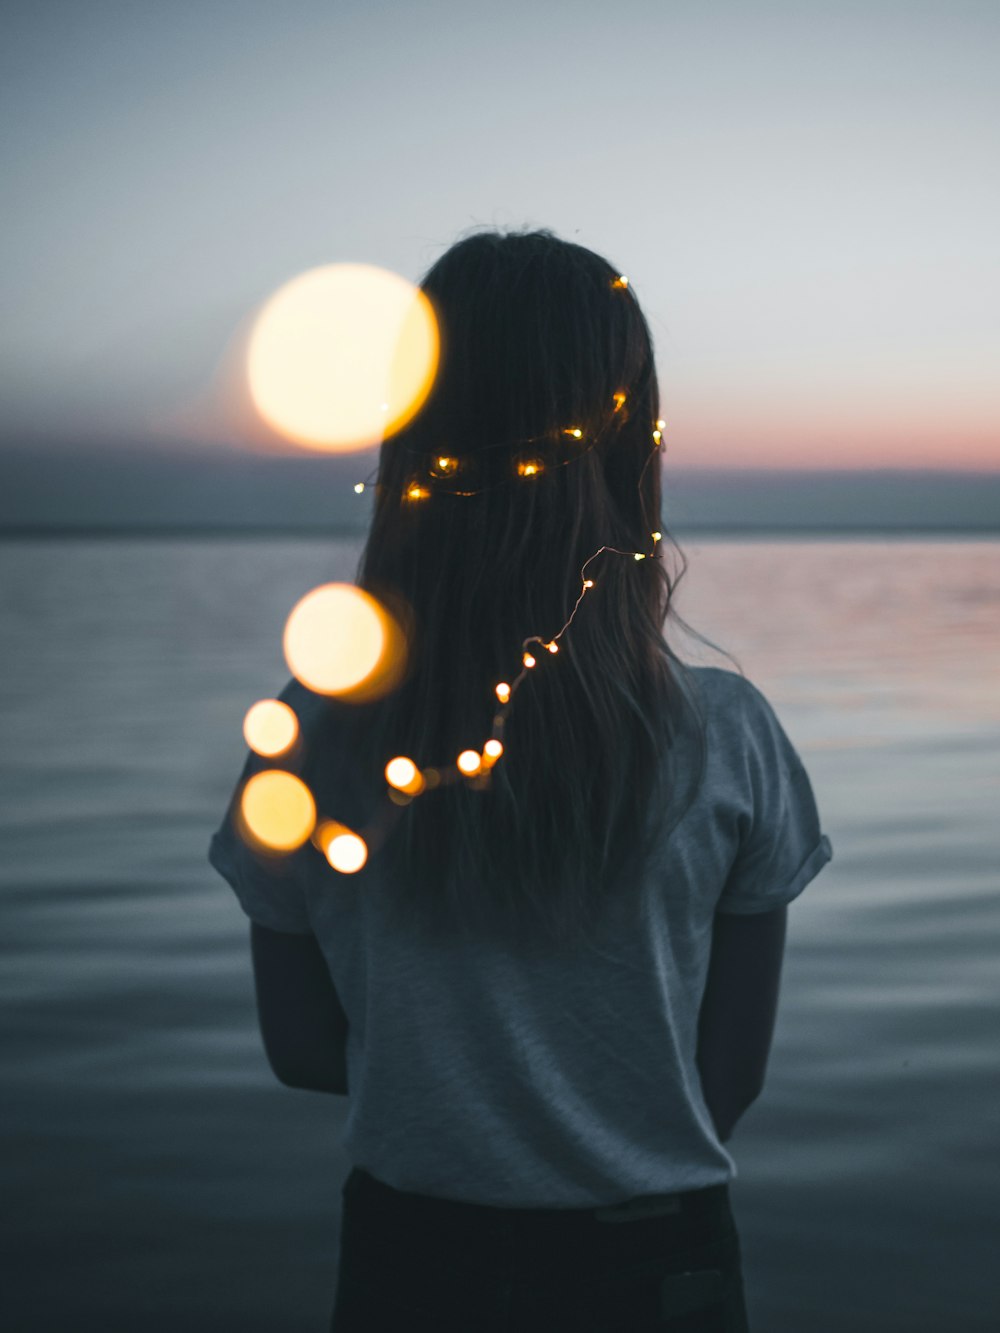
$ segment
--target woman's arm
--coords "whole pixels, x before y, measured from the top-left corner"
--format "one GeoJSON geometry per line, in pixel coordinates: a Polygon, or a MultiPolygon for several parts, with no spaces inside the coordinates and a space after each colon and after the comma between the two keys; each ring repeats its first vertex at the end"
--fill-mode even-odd
{"type": "Polygon", "coordinates": [[[287,1086],[347,1095],[346,1048],[348,1021],[315,935],[279,932],[251,921],[251,945],[259,1025],[267,1058],[276,1077],[287,1086]]]}
{"type": "Polygon", "coordinates": [[[730,1138],[734,1125],[763,1089],[776,1018],[786,931],[787,905],[761,914],[715,914],[710,961],[700,1013],[697,1058],[704,1096],[722,1141],[730,1138]]]}

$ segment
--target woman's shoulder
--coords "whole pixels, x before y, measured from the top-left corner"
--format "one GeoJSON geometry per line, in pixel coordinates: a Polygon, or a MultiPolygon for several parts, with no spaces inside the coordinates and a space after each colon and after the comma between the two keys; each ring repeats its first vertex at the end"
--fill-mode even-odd
{"type": "Polygon", "coordinates": [[[774,707],[760,688],[743,673],[713,666],[688,666],[706,724],[724,743],[762,730],[768,730],[778,723],[774,707]]]}
{"type": "Polygon", "coordinates": [[[700,698],[716,709],[728,706],[737,706],[752,693],[759,693],[756,686],[745,676],[738,672],[714,666],[685,664],[685,669],[694,685],[700,698]]]}

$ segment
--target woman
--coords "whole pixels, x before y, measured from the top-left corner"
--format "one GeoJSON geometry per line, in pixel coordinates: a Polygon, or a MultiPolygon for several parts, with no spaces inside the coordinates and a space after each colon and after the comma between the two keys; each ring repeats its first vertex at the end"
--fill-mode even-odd
{"type": "Polygon", "coordinates": [[[767,699],[739,673],[682,664],[663,638],[675,583],[664,566],[660,514],[660,408],[650,332],[628,281],[602,257],[544,231],[468,235],[435,262],[421,284],[440,321],[441,359],[432,392],[411,423],[381,446],[375,508],[356,582],[402,616],[410,642],[407,672],[395,692],[375,703],[330,703],[292,681],[281,697],[297,711],[304,741],[293,762],[324,812],[352,828],[376,829],[363,870],[340,876],[311,842],[277,862],[241,842],[234,813],[242,782],[266,763],[251,756],[209,855],[249,914],[259,1018],[274,1074],[286,1085],[349,1095],[343,1147],[353,1166],[345,1185],[333,1333],[418,1326],[445,1330],[746,1330],[739,1239],[728,1196],[736,1165],[723,1144],[762,1089],[778,999],[787,907],[831,857],[806,772],[767,699]],[[427,779],[420,795],[387,788],[385,764],[408,755],[427,779]],[[454,757],[472,748],[485,765],[464,779],[454,757]],[[487,770],[485,737],[503,740],[487,770]]]}

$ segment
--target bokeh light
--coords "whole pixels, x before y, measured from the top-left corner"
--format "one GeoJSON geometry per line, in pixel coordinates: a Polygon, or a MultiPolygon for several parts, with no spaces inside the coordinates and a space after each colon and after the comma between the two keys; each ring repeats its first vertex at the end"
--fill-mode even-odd
{"type": "Polygon", "coordinates": [[[372,265],[341,263],[310,269],[283,285],[262,307],[251,333],[247,356],[247,375],[251,397],[258,412],[282,436],[306,447],[335,452],[352,451],[378,443],[409,421],[425,400],[438,366],[439,338],[435,314],[426,294],[398,274],[372,265]]]}
{"type": "Polygon", "coordinates": [[[339,872],[347,874],[354,873],[361,869],[367,861],[368,853],[367,845],[362,837],[346,826],[336,821],[329,820],[323,822],[316,832],[314,840],[321,849],[329,864],[339,872]]]}
{"type": "Polygon", "coordinates": [[[421,774],[412,760],[403,756],[399,756],[389,761],[385,768],[385,776],[388,783],[400,791],[413,795],[422,791],[425,784],[421,774]]]}
{"type": "Polygon", "coordinates": [[[498,739],[492,738],[484,744],[483,756],[484,762],[490,766],[497,761],[503,752],[503,745],[498,739]]]}
{"type": "Polygon", "coordinates": [[[244,718],[243,732],[247,745],[258,754],[267,757],[275,757],[284,753],[294,744],[299,732],[298,718],[292,708],[281,700],[267,699],[253,704],[244,718]]]}
{"type": "Polygon", "coordinates": [[[316,807],[308,787],[296,775],[280,770],[266,770],[250,777],[241,794],[240,805],[244,833],[249,840],[269,850],[284,852],[295,850],[309,838],[316,822],[316,807]]]}
{"type": "Polygon", "coordinates": [[[457,765],[461,772],[467,776],[471,776],[479,772],[482,763],[481,757],[477,751],[469,749],[460,753],[457,760],[457,765]]]}
{"type": "Polygon", "coordinates": [[[303,596],[289,614],[283,637],[284,654],[290,670],[299,681],[317,693],[334,696],[350,702],[366,702],[386,694],[398,684],[404,670],[407,654],[405,634],[397,619],[375,597],[351,584],[332,583],[319,586],[303,596]]]}

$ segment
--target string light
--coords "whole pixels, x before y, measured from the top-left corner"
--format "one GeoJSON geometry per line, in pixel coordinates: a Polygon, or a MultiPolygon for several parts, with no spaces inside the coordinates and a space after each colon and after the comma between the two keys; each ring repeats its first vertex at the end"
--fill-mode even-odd
{"type": "Polygon", "coordinates": [[[457,765],[461,772],[468,776],[472,776],[479,772],[482,765],[481,756],[477,751],[469,749],[460,753],[457,760],[457,765]]]}
{"type": "MultiPolygon", "coordinates": [[[[654,554],[663,534],[652,531],[653,552],[621,550],[604,544],[587,559],[580,570],[582,588],[565,624],[548,640],[531,635],[522,642],[522,672],[510,683],[501,680],[493,689],[501,708],[494,718],[493,732],[480,752],[470,748],[459,753],[453,769],[419,768],[413,760],[400,754],[386,764],[384,772],[391,804],[401,808],[409,804],[414,797],[461,776],[472,778],[491,769],[504,753],[504,746],[497,732],[501,732],[517,689],[537,662],[527,645],[534,643],[542,645],[552,656],[559,652],[559,640],[572,623],[585,594],[595,586],[595,579],[585,576],[588,566],[604,552],[633,557],[637,563],[654,554]]],[[[364,836],[335,821],[326,820],[316,824],[312,839],[334,869],[346,874],[356,872],[366,863],[369,849],[364,836]]],[[[478,454],[458,458],[450,454],[424,455],[423,469],[436,479],[451,479],[477,460],[478,454]]],[[[539,456],[522,457],[516,461],[512,474],[522,478],[537,477],[547,466],[539,456]]],[[[403,498],[414,501],[428,498],[431,490],[414,476],[403,490],[403,498]]],[[[574,451],[565,456],[552,455],[559,466],[581,457],[601,439],[600,430],[590,436],[583,451],[574,451]]],[[[665,420],[657,419],[652,434],[653,445],[642,472],[661,447],[665,420]]],[[[612,415],[620,411],[628,399],[625,390],[614,392],[612,415]]],[[[578,442],[584,438],[582,427],[565,427],[560,434],[578,442]]],[[[355,493],[362,494],[379,470],[377,465],[367,479],[354,484],[355,493]]],[[[441,489],[441,494],[474,495],[487,487],[472,489],[441,489]]],[[[620,274],[610,284],[613,289],[628,290],[628,277],[620,274]]],[[[546,436],[520,441],[520,447],[540,443],[546,436]]],[[[494,448],[511,448],[508,441],[479,452],[485,453],[494,448]]],[[[311,795],[302,783],[302,795],[309,800],[311,795]]],[[[291,838],[309,837],[305,829],[291,838]]],[[[273,849],[279,838],[268,839],[273,849]]],[[[408,448],[400,441],[397,447],[408,448]]]]}
{"type": "Polygon", "coordinates": [[[330,820],[324,822],[318,826],[313,836],[313,841],[333,868],[344,874],[356,873],[366,863],[368,855],[368,847],[363,837],[339,822],[330,820]]]}
{"type": "Polygon", "coordinates": [[[413,761],[403,755],[389,761],[384,770],[386,779],[391,786],[399,791],[409,795],[419,794],[423,789],[425,784],[422,776],[413,761]]]}
{"type": "Polygon", "coordinates": [[[367,860],[368,852],[367,843],[358,835],[351,832],[345,832],[331,839],[326,853],[329,864],[341,873],[347,874],[354,873],[361,869],[367,860]]]}

